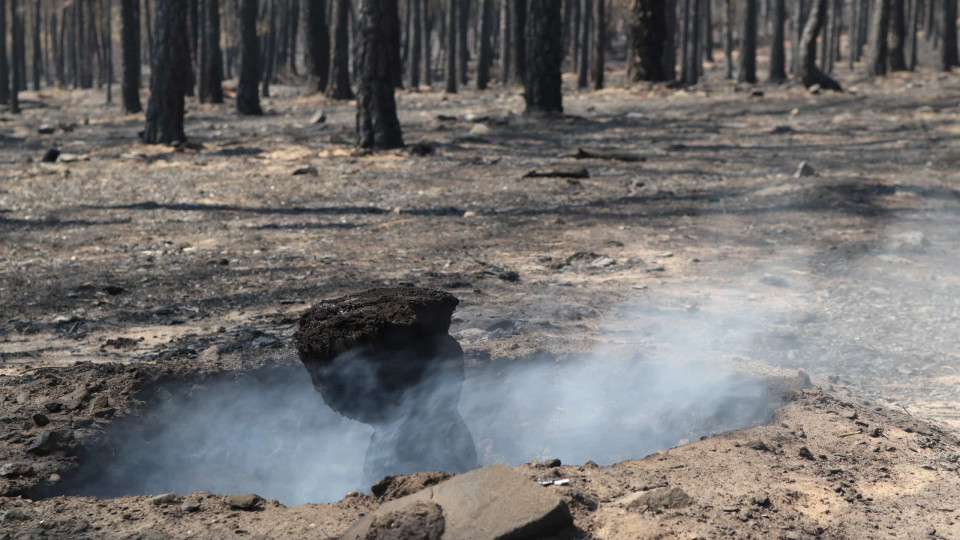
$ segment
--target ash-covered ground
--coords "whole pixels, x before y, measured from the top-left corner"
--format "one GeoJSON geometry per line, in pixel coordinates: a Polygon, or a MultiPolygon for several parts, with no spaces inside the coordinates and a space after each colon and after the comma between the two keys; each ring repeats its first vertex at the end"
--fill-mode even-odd
{"type": "MultiPolygon", "coordinates": [[[[1,531],[40,537],[235,536],[238,530],[266,536],[335,537],[379,503],[371,494],[355,495],[331,506],[261,504],[261,513],[233,509],[217,495],[194,496],[199,512],[137,496],[99,501],[72,497],[26,502],[69,481],[84,445],[148,407],[160,380],[191,385],[229,372],[289,364],[294,357],[291,338],[298,314],[315,301],[386,284],[409,283],[451,291],[461,299],[451,331],[466,350],[468,379],[493,385],[533,357],[551,359],[537,390],[550,398],[589,388],[590,369],[563,371],[571,358],[610,357],[681,366],[669,372],[682,380],[689,361],[706,362],[719,372],[788,378],[804,368],[818,387],[796,394],[769,425],[715,437],[611,467],[582,467],[590,449],[516,441],[536,458],[558,457],[566,464],[558,470],[518,466],[533,479],[556,471],[572,485],[551,487],[568,500],[581,534],[604,538],[668,536],[850,537],[957,537],[957,396],[960,386],[960,281],[957,244],[960,83],[951,75],[926,73],[876,82],[845,79],[846,94],[813,94],[793,86],[741,87],[709,82],[692,91],[616,87],[599,92],[565,94],[566,117],[547,120],[524,119],[518,89],[460,93],[399,92],[398,105],[407,143],[423,142],[433,153],[393,152],[362,156],[352,154],[354,104],[300,96],[294,87],[276,87],[263,118],[238,118],[227,106],[189,105],[187,135],[201,146],[180,151],[136,144],[141,116],[121,116],[96,93],[46,91],[25,96],[25,114],[0,121],[0,409],[1,531]],[[696,502],[684,508],[641,511],[627,497],[660,486],[681,486],[696,502]],[[585,167],[587,178],[524,177],[532,169],[585,167]],[[645,160],[574,159],[578,149],[635,154],[645,160]],[[39,162],[50,146],[65,152],[54,165],[39,162]],[[63,125],[50,136],[36,132],[42,122],[63,125]],[[319,107],[327,113],[323,125],[307,121],[319,107]],[[801,161],[813,168],[798,177],[801,161]]],[[[531,425],[523,433],[561,434],[596,403],[590,399],[560,403],[559,424],[531,425]]],[[[665,394],[693,403],[701,392],[667,385],[665,394]]],[[[490,436],[477,450],[492,462],[503,456],[490,436]]],[[[617,387],[619,415],[637,398],[617,387]]],[[[254,415],[238,397],[235,417],[254,415]]]]}

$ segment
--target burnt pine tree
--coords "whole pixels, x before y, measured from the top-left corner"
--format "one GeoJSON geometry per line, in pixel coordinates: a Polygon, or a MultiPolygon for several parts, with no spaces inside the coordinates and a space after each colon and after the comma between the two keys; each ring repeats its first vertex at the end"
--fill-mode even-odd
{"type": "Polygon", "coordinates": [[[326,91],[330,67],[330,33],[326,18],[326,0],[302,0],[301,5],[302,12],[300,17],[304,39],[304,55],[308,80],[308,86],[312,91],[321,92],[326,91]]]}
{"type": "Polygon", "coordinates": [[[357,147],[369,149],[387,149],[403,147],[401,128],[397,117],[394,93],[394,81],[390,64],[395,57],[395,53],[389,50],[393,41],[389,38],[393,21],[385,4],[392,0],[361,0],[358,27],[358,50],[359,70],[357,100],[357,147]]]}
{"type": "Polygon", "coordinates": [[[487,88],[490,77],[490,70],[492,65],[493,57],[492,37],[494,20],[493,11],[493,0],[481,0],[480,9],[480,34],[477,67],[477,76],[476,85],[478,90],[483,90],[487,88]]]}
{"type": "Polygon", "coordinates": [[[447,0],[446,39],[446,53],[445,88],[446,93],[457,93],[457,79],[456,75],[457,61],[457,30],[458,26],[457,11],[459,0],[447,0]]]}
{"type": "Polygon", "coordinates": [[[732,55],[734,46],[733,33],[735,10],[733,0],[724,0],[724,44],[725,66],[725,79],[733,79],[733,57],[732,55]]]}
{"type": "Polygon", "coordinates": [[[200,30],[202,48],[198,52],[200,63],[200,80],[199,97],[201,102],[218,103],[224,103],[222,86],[223,72],[222,54],[220,44],[220,29],[219,0],[199,0],[200,4],[202,24],[200,30]]]}
{"type": "Polygon", "coordinates": [[[272,80],[276,55],[277,36],[276,27],[277,0],[267,0],[268,4],[268,33],[266,37],[265,65],[263,69],[262,80],[262,88],[261,93],[263,97],[270,97],[269,86],[272,80]]]}
{"type": "Polygon", "coordinates": [[[906,17],[906,8],[904,0],[891,0],[891,6],[889,37],[890,41],[889,46],[889,70],[892,72],[907,70],[906,53],[907,30],[906,17]]]}
{"type": "Polygon", "coordinates": [[[350,85],[349,62],[349,33],[350,11],[350,0],[333,0],[333,14],[332,59],[327,84],[326,95],[333,99],[344,100],[353,99],[354,95],[350,85]]]}
{"type": "Polygon", "coordinates": [[[470,0],[460,0],[457,10],[458,25],[459,25],[457,36],[458,42],[457,48],[458,56],[458,73],[460,84],[467,85],[469,81],[468,72],[468,65],[470,57],[468,45],[468,33],[470,14],[470,0]]]}
{"type": "Polygon", "coordinates": [[[581,23],[578,74],[577,88],[587,88],[589,80],[589,64],[590,48],[589,46],[591,39],[592,4],[592,0],[581,0],[580,8],[581,16],[581,23]]]}
{"type": "Polygon", "coordinates": [[[942,42],[939,61],[939,68],[943,71],[949,71],[952,67],[960,65],[960,57],[958,57],[957,1],[958,0],[941,0],[941,15],[940,19],[942,26],[942,42]]]}
{"type": "Polygon", "coordinates": [[[421,0],[410,0],[409,4],[411,23],[410,29],[409,44],[410,49],[408,61],[409,75],[409,83],[412,90],[418,89],[420,82],[421,57],[422,27],[420,8],[421,0]]]}
{"type": "Polygon", "coordinates": [[[663,58],[663,49],[666,41],[667,23],[666,7],[662,0],[633,0],[630,11],[630,16],[628,28],[628,53],[627,66],[628,80],[635,82],[642,81],[664,81],[668,79],[662,64],[663,58]]]}
{"type": "Polygon", "coordinates": [[[869,47],[867,64],[868,74],[875,76],[881,76],[886,74],[887,70],[888,44],[887,37],[889,25],[889,0],[875,0],[869,32],[869,47]]]}
{"type": "Polygon", "coordinates": [[[388,49],[392,56],[389,66],[394,84],[395,88],[403,88],[403,61],[401,53],[401,31],[398,0],[387,0],[383,6],[386,19],[386,25],[388,44],[388,49]]]}
{"type": "Polygon", "coordinates": [[[745,0],[744,5],[743,21],[741,39],[740,63],[738,75],[739,82],[757,83],[756,70],[757,23],[757,0],[745,0]]]}
{"type": "Polygon", "coordinates": [[[774,5],[773,24],[773,34],[771,48],[769,68],[769,81],[778,83],[787,80],[784,42],[785,36],[786,11],[785,0],[773,0],[774,5]]]}
{"type": "Polygon", "coordinates": [[[158,0],[156,5],[153,56],[151,68],[150,95],[147,108],[145,129],[143,135],[143,141],[148,144],[181,142],[186,140],[184,132],[184,116],[185,96],[191,76],[189,41],[183,38],[188,35],[187,15],[188,11],[187,0],[158,0]]]}
{"type": "Polygon", "coordinates": [[[10,23],[12,51],[11,53],[12,69],[12,84],[9,99],[9,112],[12,114],[20,114],[19,99],[19,94],[21,83],[21,77],[22,73],[20,69],[18,60],[21,53],[20,48],[20,42],[18,34],[22,31],[19,18],[17,14],[17,0],[10,0],[10,7],[11,19],[10,23]]]}
{"type": "Polygon", "coordinates": [[[825,89],[840,91],[841,87],[837,82],[816,67],[816,47],[817,37],[825,25],[827,0],[813,0],[813,4],[805,25],[799,44],[799,55],[797,65],[799,79],[804,86],[809,87],[816,84],[825,89]]]}
{"type": "Polygon", "coordinates": [[[6,14],[6,0],[0,0],[0,104],[7,104],[10,99],[9,65],[7,57],[6,37],[7,33],[6,14]]]}
{"type": "MultiPolygon", "coordinates": [[[[604,85],[605,53],[606,39],[606,19],[605,8],[606,0],[595,0],[595,39],[593,72],[594,88],[597,90],[603,89],[604,85]]],[[[562,52],[562,43],[561,45],[561,54],[562,52]]]]}
{"type": "Polygon", "coordinates": [[[121,0],[121,37],[122,59],[122,91],[123,105],[126,112],[131,113],[139,113],[142,109],[139,96],[139,91],[141,83],[140,34],[139,0],[121,0]]]}
{"type": "MultiPolygon", "coordinates": [[[[34,91],[40,91],[41,65],[42,59],[41,36],[41,0],[35,0],[34,8],[33,30],[32,43],[33,47],[32,70],[32,86],[34,91]]],[[[107,98],[109,103],[110,95],[108,86],[107,98]]]]}
{"type": "Polygon", "coordinates": [[[525,84],[526,62],[526,42],[525,33],[527,13],[527,2],[530,0],[509,0],[512,11],[510,15],[511,51],[511,80],[518,84],[525,84]]]}
{"type": "Polygon", "coordinates": [[[561,3],[555,0],[526,0],[527,5],[525,39],[526,61],[525,90],[526,114],[539,113],[559,113],[563,111],[562,100],[561,67],[563,55],[562,42],[556,34],[562,23],[561,3]]]}
{"type": "Polygon", "coordinates": [[[258,115],[262,114],[259,98],[258,89],[260,70],[260,57],[259,42],[257,34],[257,20],[258,4],[257,0],[241,0],[239,12],[240,40],[240,71],[237,89],[237,111],[243,115],[258,115]]]}

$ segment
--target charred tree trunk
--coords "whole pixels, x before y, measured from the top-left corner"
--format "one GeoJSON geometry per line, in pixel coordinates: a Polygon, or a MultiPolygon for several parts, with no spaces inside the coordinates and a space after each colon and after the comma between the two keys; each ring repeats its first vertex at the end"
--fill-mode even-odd
{"type": "Polygon", "coordinates": [[[187,19],[188,11],[187,0],[157,0],[155,44],[151,69],[150,97],[148,103],[143,141],[148,144],[181,142],[186,139],[184,132],[184,101],[190,74],[189,42],[184,39],[188,31],[187,19]]]}
{"type": "Polygon", "coordinates": [[[606,21],[605,6],[606,0],[595,0],[595,41],[593,71],[594,88],[597,90],[603,89],[604,85],[605,53],[606,39],[606,21]]]}
{"type": "Polygon", "coordinates": [[[41,0],[35,0],[35,5],[33,25],[33,34],[32,38],[33,47],[32,70],[32,83],[34,91],[40,91],[41,65],[42,58],[41,35],[41,0]]]}
{"type": "Polygon", "coordinates": [[[10,64],[8,61],[6,44],[7,40],[6,0],[0,0],[0,104],[8,104],[10,100],[10,85],[9,72],[10,64]]]}
{"type": "Polygon", "coordinates": [[[220,45],[220,27],[219,0],[200,0],[202,13],[200,18],[203,22],[200,31],[201,38],[200,63],[200,102],[224,103],[222,87],[223,72],[222,53],[220,45]]]}
{"type": "Polygon", "coordinates": [[[581,17],[582,4],[580,0],[567,0],[571,4],[573,9],[572,22],[572,33],[570,46],[571,48],[571,54],[573,61],[572,66],[574,74],[579,72],[580,45],[581,17]]]}
{"type": "Polygon", "coordinates": [[[527,6],[525,40],[526,59],[525,94],[526,107],[525,114],[538,113],[558,113],[563,112],[561,80],[562,44],[555,34],[562,22],[560,3],[555,0],[526,0],[527,6]]]}
{"type": "Polygon", "coordinates": [[[910,28],[910,51],[909,70],[915,70],[918,62],[918,36],[920,12],[919,10],[920,0],[912,0],[911,5],[910,28]]]}
{"type": "Polygon", "coordinates": [[[676,50],[677,28],[677,18],[676,14],[677,8],[676,0],[664,0],[666,15],[666,31],[661,64],[664,71],[665,80],[674,80],[676,77],[676,50]]]}
{"type": "Polygon", "coordinates": [[[692,0],[691,4],[692,8],[690,15],[691,20],[687,39],[689,40],[688,51],[688,75],[687,84],[692,85],[697,83],[702,69],[702,61],[700,48],[700,44],[702,36],[701,25],[701,14],[702,5],[705,0],[692,0]]]}
{"type": "Polygon", "coordinates": [[[127,113],[137,113],[142,111],[139,95],[141,82],[139,0],[121,0],[121,38],[123,74],[122,85],[123,106],[127,113]]]}
{"type": "Polygon", "coordinates": [[[447,0],[446,23],[446,46],[445,91],[448,93],[456,93],[458,84],[456,72],[457,66],[457,42],[458,24],[457,11],[459,0],[447,0]]]}
{"type": "Polygon", "coordinates": [[[891,72],[902,71],[907,70],[906,55],[907,28],[905,6],[904,0],[891,0],[891,11],[889,35],[890,40],[889,53],[889,68],[891,72]]]}
{"type": "Polygon", "coordinates": [[[881,76],[886,74],[887,68],[888,47],[887,36],[889,25],[889,0],[876,0],[873,11],[869,32],[869,47],[867,64],[868,74],[875,76],[881,76]]]}
{"type": "Polygon", "coordinates": [[[330,34],[326,18],[326,0],[304,0],[301,4],[302,13],[300,19],[303,25],[302,33],[304,37],[304,54],[309,88],[313,91],[322,92],[327,89],[330,70],[330,34]]]}
{"type": "Polygon", "coordinates": [[[150,4],[150,0],[143,0],[144,4],[143,9],[144,19],[146,31],[145,34],[146,40],[145,53],[147,62],[152,64],[153,46],[154,42],[153,35],[152,14],[150,4]]]}
{"type": "Polygon", "coordinates": [[[501,84],[506,85],[509,79],[512,67],[511,58],[512,47],[511,32],[511,20],[512,12],[510,8],[510,0],[501,0],[500,31],[500,71],[499,80],[501,84]]]}
{"type": "Polygon", "coordinates": [[[384,10],[383,15],[386,19],[386,27],[388,43],[388,51],[391,55],[391,60],[388,66],[393,82],[395,88],[403,88],[403,59],[401,56],[401,32],[398,0],[382,0],[385,2],[382,6],[384,10]]]}
{"type": "Polygon", "coordinates": [[[421,16],[422,49],[423,65],[423,74],[422,72],[423,81],[427,86],[432,85],[432,48],[431,44],[432,24],[430,5],[429,0],[420,0],[421,16]]]}
{"type": "Polygon", "coordinates": [[[19,91],[23,91],[27,90],[26,66],[26,56],[25,37],[26,27],[24,17],[12,6],[11,13],[15,22],[14,28],[16,32],[12,35],[16,40],[16,53],[14,56],[18,78],[17,83],[15,86],[19,91]]]}
{"type": "Polygon", "coordinates": [[[344,100],[354,99],[354,95],[350,85],[349,59],[349,40],[350,4],[349,0],[333,0],[334,4],[333,15],[332,58],[326,91],[326,95],[333,99],[344,100]]]}
{"type": "Polygon", "coordinates": [[[262,79],[262,88],[261,93],[263,97],[270,97],[269,86],[272,81],[276,55],[276,46],[277,42],[276,31],[276,22],[277,0],[266,0],[269,2],[268,7],[268,32],[266,39],[265,64],[262,79]]]}
{"type": "Polygon", "coordinates": [[[511,51],[512,57],[511,62],[512,66],[511,79],[518,84],[525,84],[526,64],[527,55],[526,52],[526,34],[527,2],[530,0],[509,0],[512,8],[512,12],[510,16],[511,30],[511,51]]]}
{"type": "Polygon", "coordinates": [[[422,41],[422,29],[421,0],[410,0],[411,20],[410,33],[409,39],[410,43],[410,51],[408,60],[409,82],[409,86],[411,90],[415,90],[419,88],[420,80],[422,41]]]}
{"type": "Polygon", "coordinates": [[[757,0],[745,0],[744,5],[743,21],[741,39],[740,62],[738,77],[739,82],[755,83],[757,81],[756,74],[756,54],[757,32],[757,0]]]}
{"type": "Polygon", "coordinates": [[[785,34],[786,11],[785,0],[773,0],[774,4],[773,15],[773,31],[770,59],[770,64],[769,81],[778,83],[786,80],[786,64],[784,44],[785,34]]]}
{"type": "Polygon", "coordinates": [[[628,45],[629,51],[627,64],[628,80],[633,82],[644,81],[661,81],[668,80],[662,64],[664,45],[666,41],[667,25],[666,5],[660,0],[633,0],[630,12],[630,19],[628,29],[628,45]]]}
{"type": "Polygon", "coordinates": [[[394,23],[385,4],[388,0],[361,0],[359,18],[359,74],[357,100],[357,146],[361,148],[389,149],[403,146],[401,127],[397,118],[394,94],[394,83],[389,65],[397,53],[391,51],[392,42],[389,36],[394,23]]]}
{"type": "MultiPolygon", "coordinates": [[[[725,66],[725,79],[732,79],[734,70],[733,63],[733,59],[732,55],[734,46],[733,34],[735,10],[733,0],[724,0],[724,44],[725,66]]],[[[795,0],[798,2],[802,0],[795,0]]]]}
{"type": "Polygon", "coordinates": [[[291,7],[288,15],[290,20],[289,23],[289,67],[290,73],[294,75],[298,74],[297,62],[298,46],[298,40],[300,25],[299,19],[300,17],[300,4],[299,0],[291,0],[291,7]]]}
{"type": "Polygon", "coordinates": [[[798,59],[798,76],[804,86],[808,87],[816,84],[826,89],[840,91],[841,87],[837,82],[816,67],[816,49],[817,37],[824,25],[827,6],[827,0],[814,0],[811,11],[807,19],[800,42],[800,55],[798,59]]]}
{"type": "Polygon", "coordinates": [[[21,74],[18,63],[20,53],[19,46],[20,41],[17,35],[22,31],[19,18],[17,14],[17,0],[9,0],[11,19],[10,23],[11,29],[11,41],[12,49],[11,53],[12,67],[12,84],[9,99],[9,112],[12,114],[20,114],[19,102],[20,80],[21,74]]]}
{"type": "Polygon", "coordinates": [[[491,43],[493,31],[493,0],[481,0],[480,11],[481,22],[480,37],[478,56],[477,73],[477,89],[482,90],[487,89],[490,77],[490,71],[492,64],[493,48],[491,43]]]}
{"type": "Polygon", "coordinates": [[[262,114],[259,98],[258,87],[260,72],[260,61],[259,40],[257,34],[257,26],[258,4],[257,0],[240,0],[239,18],[240,32],[240,71],[237,89],[237,109],[240,115],[258,115],[262,114]]]}
{"type": "Polygon", "coordinates": [[[957,18],[957,0],[942,0],[941,14],[942,34],[942,42],[939,66],[942,71],[949,71],[952,67],[960,65],[960,57],[958,57],[957,18]]]}
{"type": "Polygon", "coordinates": [[[460,84],[467,85],[469,81],[468,72],[468,67],[470,56],[468,45],[468,35],[470,8],[470,0],[461,0],[457,6],[458,28],[457,36],[458,40],[457,50],[458,54],[458,73],[460,84]]]}
{"type": "Polygon", "coordinates": [[[592,0],[582,0],[580,12],[581,12],[580,50],[579,57],[578,81],[577,86],[582,89],[588,87],[589,81],[590,55],[590,39],[593,14],[592,4],[592,0]]]}

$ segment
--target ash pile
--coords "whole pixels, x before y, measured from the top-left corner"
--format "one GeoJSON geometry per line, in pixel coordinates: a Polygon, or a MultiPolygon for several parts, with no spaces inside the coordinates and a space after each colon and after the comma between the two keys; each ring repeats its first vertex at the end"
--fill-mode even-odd
{"type": "Polygon", "coordinates": [[[314,387],[332,409],[346,417],[372,426],[374,430],[364,463],[363,482],[369,486],[384,476],[410,474],[421,471],[465,472],[479,467],[474,440],[458,409],[464,373],[462,347],[448,333],[453,312],[460,301],[446,292],[411,287],[376,289],[319,303],[302,314],[295,337],[299,357],[309,373],[314,387]]]}

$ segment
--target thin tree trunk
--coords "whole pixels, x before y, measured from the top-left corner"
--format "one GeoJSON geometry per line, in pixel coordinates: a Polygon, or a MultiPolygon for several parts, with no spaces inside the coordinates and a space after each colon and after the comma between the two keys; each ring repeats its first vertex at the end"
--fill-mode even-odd
{"type": "Polygon", "coordinates": [[[578,79],[578,88],[588,88],[589,79],[591,30],[593,15],[592,0],[582,0],[581,7],[581,32],[580,55],[578,79]]]}
{"type": "Polygon", "coordinates": [[[481,26],[477,68],[477,90],[483,90],[487,88],[490,76],[490,71],[492,64],[493,48],[491,43],[494,19],[493,8],[493,0],[481,0],[480,7],[481,26]]]}
{"type": "Polygon", "coordinates": [[[201,102],[218,103],[223,103],[223,95],[222,86],[223,72],[222,53],[220,45],[220,27],[219,0],[199,0],[201,9],[200,18],[202,22],[200,30],[200,71],[200,88],[199,96],[201,102]]]}
{"type": "Polygon", "coordinates": [[[663,0],[664,6],[666,13],[666,30],[665,37],[662,49],[663,53],[661,64],[664,71],[665,80],[676,80],[676,40],[678,31],[677,28],[677,7],[676,0],[663,0]]]}
{"type": "Polygon", "coordinates": [[[511,41],[512,61],[512,80],[517,84],[525,84],[526,64],[526,37],[525,29],[526,25],[527,9],[526,5],[529,0],[510,0],[513,10],[511,17],[511,31],[512,37],[511,41]]]}
{"type": "Polygon", "coordinates": [[[910,53],[909,68],[911,71],[916,69],[918,61],[918,39],[917,39],[919,27],[920,11],[919,13],[920,0],[912,0],[911,4],[910,31],[910,53]]]}
{"type": "Polygon", "coordinates": [[[300,19],[303,26],[305,67],[308,80],[308,87],[313,91],[322,92],[327,89],[330,72],[330,34],[326,16],[326,0],[304,0],[301,4],[302,13],[300,19]]]}
{"type": "Polygon", "coordinates": [[[738,75],[738,80],[741,82],[753,83],[757,82],[756,71],[757,16],[757,0],[745,0],[744,5],[743,24],[741,38],[740,63],[738,75]]]}
{"type": "MultiPolygon", "coordinates": [[[[681,78],[684,84],[690,84],[691,75],[688,73],[690,64],[688,60],[690,52],[689,42],[691,5],[692,0],[683,0],[682,14],[681,43],[681,78]]],[[[695,84],[696,78],[696,74],[692,78],[695,84]]]]}
{"type": "Polygon", "coordinates": [[[725,79],[732,79],[734,71],[733,56],[732,56],[734,45],[733,35],[734,27],[735,8],[733,0],[724,0],[724,44],[725,66],[725,79]]]}
{"type": "Polygon", "coordinates": [[[606,43],[606,19],[605,8],[606,0],[595,0],[595,41],[593,71],[594,89],[599,90],[604,88],[605,51],[606,43]]]}
{"type": "Polygon", "coordinates": [[[702,26],[703,30],[702,41],[703,59],[707,62],[714,63],[713,51],[714,49],[713,30],[713,17],[712,0],[705,0],[703,8],[702,26]]]}
{"type": "Polygon", "coordinates": [[[104,44],[105,50],[104,54],[107,67],[106,70],[107,83],[106,102],[108,104],[112,103],[113,66],[112,47],[112,11],[111,0],[104,0],[105,6],[105,10],[104,17],[105,21],[104,44]]]}
{"type": "Polygon", "coordinates": [[[889,25],[889,0],[876,0],[873,12],[873,17],[871,21],[870,28],[868,59],[868,75],[881,76],[886,74],[887,68],[888,47],[887,36],[889,25]]]}
{"type": "Polygon", "coordinates": [[[691,42],[689,47],[690,59],[689,73],[694,74],[688,83],[692,85],[698,81],[702,70],[702,64],[701,41],[702,37],[701,20],[701,15],[703,0],[692,0],[691,26],[689,37],[691,42]]]}
{"type": "Polygon", "coordinates": [[[358,47],[360,71],[358,81],[357,104],[357,146],[361,148],[392,149],[403,146],[401,127],[397,118],[394,94],[394,80],[389,69],[382,68],[399,55],[399,51],[393,53],[389,48],[399,44],[390,39],[389,35],[395,22],[384,3],[390,0],[361,0],[359,22],[358,47]]]}
{"type": "Polygon", "coordinates": [[[459,26],[457,35],[458,41],[457,49],[458,55],[458,74],[461,85],[467,85],[469,81],[468,67],[470,56],[468,45],[468,33],[470,13],[470,0],[460,0],[457,8],[458,26],[459,26]]]}
{"type": "MultiPolygon", "coordinates": [[[[298,75],[297,61],[298,47],[298,40],[300,25],[300,0],[290,0],[290,10],[288,14],[289,20],[289,33],[288,37],[289,41],[289,63],[288,67],[291,74],[298,75]]],[[[315,0],[308,0],[307,1],[312,2],[315,0]]]]}
{"type": "Polygon", "coordinates": [[[818,85],[823,88],[840,91],[841,87],[837,82],[816,67],[816,40],[824,25],[827,6],[827,0],[814,0],[811,11],[807,19],[800,42],[800,56],[798,60],[798,77],[803,85],[807,87],[818,85]]]}
{"type": "Polygon", "coordinates": [[[19,68],[18,61],[20,55],[18,34],[22,31],[20,20],[17,13],[17,0],[10,0],[11,27],[12,63],[12,85],[9,100],[9,112],[12,114],[20,114],[19,99],[20,83],[21,72],[19,68]]]}
{"type": "Polygon", "coordinates": [[[445,57],[446,61],[445,76],[445,91],[448,93],[457,93],[457,77],[456,73],[457,67],[457,37],[458,25],[457,11],[459,0],[447,0],[446,21],[445,31],[446,43],[445,57]]]}
{"type": "Polygon", "coordinates": [[[137,113],[142,111],[139,95],[139,90],[141,83],[140,42],[139,0],[121,0],[121,40],[123,72],[122,85],[123,106],[127,113],[137,113]]]}
{"type": "Polygon", "coordinates": [[[187,19],[188,11],[187,0],[157,0],[155,44],[151,69],[150,97],[148,103],[143,141],[148,144],[180,142],[186,140],[184,132],[184,106],[186,90],[190,74],[190,60],[189,43],[184,38],[188,31],[187,19]]]}
{"type": "Polygon", "coordinates": [[[146,55],[146,61],[152,64],[153,45],[154,41],[153,36],[153,28],[151,20],[152,16],[150,5],[150,0],[143,0],[144,4],[144,11],[143,9],[146,32],[145,31],[146,43],[145,51],[146,55]]]}
{"type": "Polygon", "coordinates": [[[500,83],[504,85],[508,84],[508,80],[512,66],[511,61],[512,44],[511,41],[511,19],[512,13],[510,7],[510,0],[501,0],[500,35],[500,73],[499,77],[500,83]]]}
{"type": "Polygon", "coordinates": [[[562,22],[560,3],[555,0],[527,0],[525,39],[526,65],[525,101],[526,105],[525,114],[540,113],[558,113],[563,111],[561,80],[562,44],[555,34],[562,22]]]}
{"type": "Polygon", "coordinates": [[[33,91],[40,91],[41,63],[42,58],[41,35],[41,0],[35,0],[33,42],[33,57],[32,59],[33,91]]]}
{"type": "Polygon", "coordinates": [[[889,34],[890,43],[889,52],[889,68],[891,72],[901,71],[905,71],[907,67],[905,52],[907,36],[906,35],[907,30],[904,0],[891,0],[891,12],[889,34]]]}
{"type": "Polygon", "coordinates": [[[345,100],[353,99],[354,95],[350,85],[350,79],[349,66],[350,62],[349,53],[349,0],[333,0],[334,4],[333,15],[332,58],[326,91],[326,95],[332,99],[345,100]]]}
{"type": "Polygon", "coordinates": [[[786,15],[786,11],[785,0],[773,0],[773,33],[771,51],[769,81],[778,83],[786,80],[784,40],[785,38],[784,34],[786,15]]]}
{"type": "Polygon", "coordinates": [[[855,65],[857,53],[857,41],[858,37],[857,33],[857,29],[859,25],[860,7],[860,0],[851,0],[851,14],[850,23],[848,29],[848,60],[849,68],[851,71],[855,69],[855,65]]]}
{"type": "Polygon", "coordinates": [[[421,30],[423,38],[422,42],[423,70],[423,82],[428,86],[432,85],[432,47],[431,43],[432,25],[431,13],[429,0],[420,0],[421,6],[421,30]]]}
{"type": "Polygon", "coordinates": [[[269,86],[272,80],[276,54],[276,46],[277,42],[276,31],[276,22],[277,0],[268,0],[268,33],[266,37],[265,66],[261,83],[262,87],[261,93],[263,97],[270,97],[269,86]]]}
{"type": "Polygon", "coordinates": [[[10,71],[10,66],[7,55],[7,37],[6,0],[0,0],[0,104],[8,104],[10,101],[10,81],[9,77],[10,71]]]}
{"type": "Polygon", "coordinates": [[[403,88],[403,61],[400,48],[401,38],[401,34],[398,0],[379,0],[384,2],[382,6],[385,19],[388,43],[388,51],[391,55],[390,61],[387,65],[395,88],[403,88]]]}
{"type": "Polygon", "coordinates": [[[257,26],[258,4],[257,0],[240,0],[239,18],[240,28],[240,71],[237,89],[237,109],[240,115],[258,115],[262,114],[259,98],[258,87],[260,72],[260,61],[259,40],[257,34],[257,26]]]}
{"type": "Polygon", "coordinates": [[[942,32],[942,41],[940,59],[940,67],[941,71],[949,71],[952,67],[960,65],[960,56],[958,56],[957,5],[957,0],[942,0],[942,13],[941,20],[943,29],[942,32]]]}
{"type": "Polygon", "coordinates": [[[574,12],[573,14],[571,47],[573,62],[572,68],[574,73],[579,73],[581,29],[582,5],[580,0],[567,0],[572,4],[574,12]]]}

